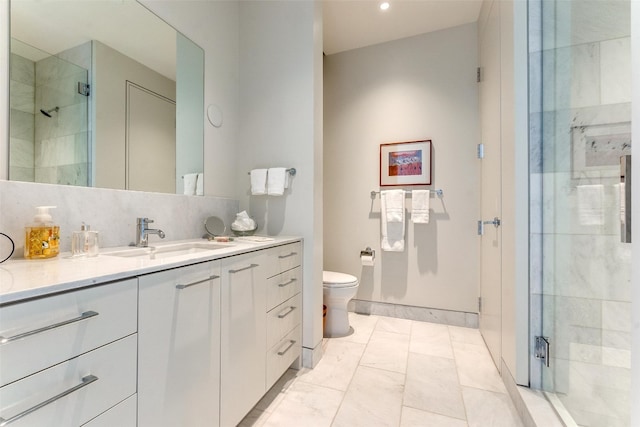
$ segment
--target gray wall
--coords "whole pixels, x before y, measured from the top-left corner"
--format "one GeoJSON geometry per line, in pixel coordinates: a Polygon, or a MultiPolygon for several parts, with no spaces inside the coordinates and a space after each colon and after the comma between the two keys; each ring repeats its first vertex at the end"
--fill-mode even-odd
{"type": "MultiPolygon", "coordinates": [[[[325,80],[324,231],[324,268],[351,274],[361,279],[357,299],[477,313],[479,251],[476,223],[479,208],[479,164],[476,158],[476,145],[479,141],[478,106],[478,90],[476,81],[477,53],[477,24],[468,25],[327,56],[325,60],[325,80]],[[405,232],[405,251],[400,253],[380,251],[380,198],[371,199],[370,191],[379,189],[379,146],[383,143],[418,140],[431,138],[433,146],[433,189],[444,189],[444,198],[430,198],[431,216],[429,224],[411,224],[408,214],[405,232]],[[368,246],[376,250],[375,267],[361,267],[359,252],[368,246]]],[[[406,210],[410,213],[411,203],[407,197],[406,210]]]]}

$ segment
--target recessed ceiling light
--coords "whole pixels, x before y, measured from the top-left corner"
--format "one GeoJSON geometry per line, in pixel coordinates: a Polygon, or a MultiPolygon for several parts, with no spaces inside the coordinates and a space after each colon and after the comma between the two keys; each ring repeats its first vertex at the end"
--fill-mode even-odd
{"type": "Polygon", "coordinates": [[[389,9],[390,5],[390,3],[385,1],[386,2],[382,2],[379,7],[380,7],[380,9],[384,11],[385,10],[389,9]]]}

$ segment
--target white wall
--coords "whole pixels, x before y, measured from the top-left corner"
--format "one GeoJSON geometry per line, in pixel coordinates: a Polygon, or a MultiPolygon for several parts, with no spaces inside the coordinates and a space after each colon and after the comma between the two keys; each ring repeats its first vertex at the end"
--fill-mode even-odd
{"type": "MultiPolygon", "coordinates": [[[[476,225],[479,208],[478,161],[476,157],[476,145],[479,141],[477,67],[477,28],[475,23],[454,28],[332,55],[325,57],[325,80],[324,231],[324,268],[351,274],[361,278],[357,299],[476,313],[478,292],[478,239],[476,225]],[[379,189],[379,146],[383,143],[418,140],[431,138],[433,146],[433,189],[444,189],[443,199],[431,198],[431,217],[429,225],[414,225],[408,221],[405,230],[405,251],[400,253],[380,251],[380,198],[371,199],[370,191],[379,189]],[[376,250],[376,267],[361,267],[359,254],[367,245],[376,250]]],[[[405,206],[410,212],[410,198],[405,206]]]]}
{"type": "Polygon", "coordinates": [[[240,8],[240,115],[242,121],[237,142],[236,170],[233,175],[241,207],[248,210],[258,223],[260,233],[272,235],[295,235],[304,236],[303,343],[305,360],[309,362],[313,349],[318,349],[322,338],[321,322],[322,314],[322,126],[322,40],[320,3],[312,1],[242,1],[240,8]],[[296,167],[297,173],[285,195],[281,197],[249,196],[250,187],[248,173],[252,168],[277,167],[296,167]]]}

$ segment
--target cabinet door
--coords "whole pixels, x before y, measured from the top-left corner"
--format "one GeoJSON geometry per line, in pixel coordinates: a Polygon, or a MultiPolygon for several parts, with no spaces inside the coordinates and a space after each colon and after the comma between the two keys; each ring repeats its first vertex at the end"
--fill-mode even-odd
{"type": "Polygon", "coordinates": [[[147,275],[139,278],[138,423],[140,427],[178,426],[217,426],[219,418],[219,391],[220,353],[219,340],[220,328],[220,275],[219,262],[214,261],[147,275]]]}
{"type": "Polygon", "coordinates": [[[237,425],[265,393],[266,358],[266,316],[265,307],[266,289],[264,271],[265,256],[261,254],[247,254],[223,260],[222,269],[221,340],[221,408],[220,425],[225,427],[237,425]]]}

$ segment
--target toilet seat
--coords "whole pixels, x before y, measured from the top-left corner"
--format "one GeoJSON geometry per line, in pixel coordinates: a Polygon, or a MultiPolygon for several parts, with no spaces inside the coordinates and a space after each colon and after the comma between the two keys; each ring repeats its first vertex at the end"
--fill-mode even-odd
{"type": "Polygon", "coordinates": [[[351,275],[343,273],[328,271],[323,271],[323,287],[328,288],[344,288],[358,286],[358,279],[351,275]]]}

